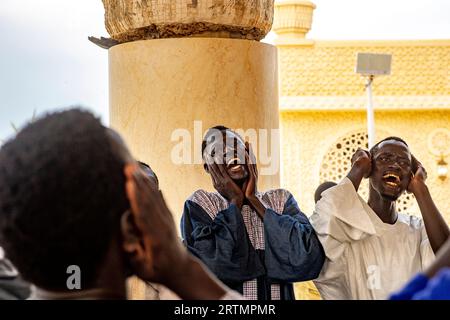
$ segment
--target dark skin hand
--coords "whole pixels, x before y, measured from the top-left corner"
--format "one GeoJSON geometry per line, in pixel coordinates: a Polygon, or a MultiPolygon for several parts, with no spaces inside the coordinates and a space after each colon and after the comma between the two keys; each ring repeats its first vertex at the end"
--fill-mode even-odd
{"type": "Polygon", "coordinates": [[[429,240],[434,252],[437,253],[441,246],[446,242],[450,235],[450,231],[448,226],[442,215],[441,215],[432,198],[428,188],[425,183],[427,176],[427,174],[421,163],[413,156],[413,168],[415,169],[415,173],[411,179],[408,188],[408,192],[411,192],[415,197],[420,208],[429,240]]]}
{"type": "Polygon", "coordinates": [[[203,265],[200,261],[190,255],[178,239],[175,225],[172,214],[167,207],[162,195],[153,182],[139,169],[137,165],[133,164],[125,168],[127,195],[131,205],[132,217],[139,237],[138,241],[129,240],[124,242],[124,251],[128,253],[131,266],[133,273],[143,280],[164,285],[186,300],[218,300],[226,294],[226,289],[203,265]]]}
{"type": "MultiPolygon", "coordinates": [[[[352,182],[357,192],[361,183],[364,178],[369,178],[373,170],[373,161],[369,152],[360,148],[359,147],[352,158],[352,168],[347,176],[352,182]]],[[[369,199],[369,205],[384,223],[393,224],[396,222],[398,217],[395,206],[395,202],[382,197],[371,188],[369,199]]]]}
{"type": "Polygon", "coordinates": [[[250,205],[257,213],[259,217],[263,220],[265,215],[265,211],[266,209],[259,199],[256,195],[257,189],[258,172],[257,168],[256,159],[250,144],[246,141],[246,152],[245,157],[248,170],[249,176],[243,186],[243,191],[246,199],[250,205]]]}
{"type": "Polygon", "coordinates": [[[352,158],[352,167],[347,177],[350,179],[354,186],[356,191],[358,191],[360,185],[363,178],[367,178],[370,176],[372,169],[372,161],[369,152],[359,148],[355,153],[352,158]]]}
{"type": "Polygon", "coordinates": [[[436,275],[441,269],[446,268],[450,268],[450,237],[442,246],[438,253],[437,252],[436,258],[432,265],[425,271],[425,275],[430,279],[436,275]]]}
{"type": "Polygon", "coordinates": [[[257,213],[262,220],[265,214],[265,208],[264,206],[256,195],[258,174],[256,164],[256,160],[251,149],[250,144],[246,143],[246,164],[249,174],[241,189],[238,185],[229,175],[226,169],[226,166],[221,164],[217,164],[212,161],[206,164],[213,181],[214,188],[225,198],[231,203],[236,205],[241,210],[244,203],[248,203],[257,213]]]}
{"type": "MultiPolygon", "coordinates": [[[[370,152],[358,148],[352,159],[352,167],[347,177],[351,180],[357,191],[363,178],[367,178],[376,179],[372,176],[383,168],[389,168],[389,171],[395,171],[402,177],[399,189],[398,196],[405,191],[413,193],[421,211],[427,233],[432,248],[435,254],[448,238],[450,234],[448,226],[437,208],[425,183],[427,175],[425,170],[420,162],[412,155],[410,155],[411,161],[409,165],[404,159],[401,164],[395,163],[383,167],[370,157],[370,152]],[[409,173],[403,174],[407,169],[409,173]]],[[[385,223],[393,224],[397,221],[398,215],[396,209],[396,199],[391,199],[384,196],[379,193],[371,183],[368,204],[380,218],[385,223]]],[[[407,147],[403,146],[404,150],[407,147]]],[[[373,182],[378,184],[379,182],[373,182]]]]}
{"type": "Polygon", "coordinates": [[[212,178],[214,188],[225,198],[231,203],[236,205],[240,209],[242,208],[244,201],[244,195],[242,191],[239,187],[231,178],[226,170],[225,165],[221,164],[217,164],[213,162],[207,163],[207,167],[210,174],[212,178]]]}

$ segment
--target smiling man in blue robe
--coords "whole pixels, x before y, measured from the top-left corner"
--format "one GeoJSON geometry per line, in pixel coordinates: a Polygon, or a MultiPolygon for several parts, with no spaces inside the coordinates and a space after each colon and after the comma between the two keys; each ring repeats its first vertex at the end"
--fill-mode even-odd
{"type": "Polygon", "coordinates": [[[279,189],[262,192],[257,191],[258,172],[255,159],[250,146],[237,133],[223,126],[218,126],[208,130],[202,144],[202,149],[205,172],[210,175],[216,192],[197,191],[186,201],[181,223],[182,236],[190,252],[202,260],[217,277],[230,287],[243,294],[245,298],[253,300],[290,300],[295,299],[292,283],[315,279],[321,270],[324,260],[324,254],[321,244],[307,218],[300,210],[294,198],[287,190],[279,189]]]}

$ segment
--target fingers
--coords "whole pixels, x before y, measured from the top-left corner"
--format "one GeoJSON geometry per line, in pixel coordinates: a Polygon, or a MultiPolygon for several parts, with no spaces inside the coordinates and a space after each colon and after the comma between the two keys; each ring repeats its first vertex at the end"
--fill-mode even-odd
{"type": "Polygon", "coordinates": [[[250,161],[250,157],[248,153],[246,155],[246,160],[248,171],[249,171],[250,179],[256,179],[257,175],[256,166],[256,164],[252,164],[250,161]]]}
{"type": "Polygon", "coordinates": [[[358,148],[352,156],[351,163],[352,161],[352,164],[356,161],[360,154],[362,150],[361,148],[358,148]]]}
{"type": "Polygon", "coordinates": [[[209,168],[209,172],[212,180],[213,181],[213,185],[216,186],[218,182],[218,179],[216,175],[212,170],[212,168],[208,167],[209,168]]]}
{"type": "Polygon", "coordinates": [[[420,161],[412,154],[411,153],[412,170],[415,176],[421,174],[424,179],[424,181],[427,177],[427,172],[426,170],[420,161]]]}
{"type": "Polygon", "coordinates": [[[371,155],[369,151],[361,148],[359,148],[359,153],[363,154],[362,153],[369,158],[371,158],[371,155]]]}
{"type": "Polygon", "coordinates": [[[411,155],[411,165],[413,173],[416,174],[418,170],[420,163],[417,159],[412,153],[411,155]]]}
{"type": "Polygon", "coordinates": [[[366,158],[367,156],[370,160],[371,156],[370,152],[361,148],[358,148],[355,153],[354,153],[352,157],[351,162],[354,163],[358,158],[366,156],[366,158]]]}
{"type": "Polygon", "coordinates": [[[247,165],[248,163],[249,170],[253,170],[253,174],[257,177],[258,176],[257,163],[256,157],[253,151],[253,149],[252,145],[248,142],[245,143],[247,149],[246,160],[247,165]],[[248,153],[248,158],[247,156],[248,153]]]}
{"type": "Polygon", "coordinates": [[[205,149],[204,154],[205,161],[208,166],[214,163],[214,159],[205,149]]]}
{"type": "Polygon", "coordinates": [[[247,151],[249,155],[250,162],[247,162],[251,164],[256,164],[256,157],[253,151],[253,149],[252,145],[248,142],[246,142],[246,145],[247,151]]]}
{"type": "Polygon", "coordinates": [[[226,169],[225,168],[225,164],[219,164],[221,165],[216,164],[217,167],[219,171],[222,178],[230,178],[228,173],[226,169]]]}
{"type": "Polygon", "coordinates": [[[126,185],[125,185],[127,197],[130,203],[131,207],[134,212],[139,212],[138,200],[137,198],[136,189],[136,184],[134,178],[134,173],[137,169],[137,165],[133,164],[133,165],[130,164],[125,167],[124,171],[126,178],[126,185]]]}
{"type": "Polygon", "coordinates": [[[208,165],[209,171],[213,180],[213,183],[216,185],[219,181],[221,177],[221,176],[220,172],[215,163],[213,163],[208,165]]]}
{"type": "Polygon", "coordinates": [[[212,169],[217,178],[219,178],[223,177],[223,171],[221,169],[220,165],[216,164],[217,163],[212,163],[211,165],[211,169],[212,169]]]}
{"type": "Polygon", "coordinates": [[[255,167],[257,163],[257,162],[255,154],[254,154],[252,146],[250,144],[250,153],[249,153],[251,162],[255,167]]]}
{"type": "Polygon", "coordinates": [[[421,176],[424,181],[427,179],[427,173],[424,167],[420,165],[419,164],[416,175],[419,176],[421,176]]]}
{"type": "Polygon", "coordinates": [[[252,167],[254,174],[257,179],[258,175],[258,171],[256,158],[253,153],[252,151],[252,153],[253,159],[251,159],[252,163],[251,167],[252,167]]]}
{"type": "Polygon", "coordinates": [[[243,185],[242,188],[243,193],[245,194],[248,186],[248,180],[246,180],[243,185]]]}
{"type": "Polygon", "coordinates": [[[151,209],[155,206],[161,205],[161,201],[158,196],[159,192],[154,184],[150,180],[141,170],[136,164],[131,164],[126,166],[124,170],[126,178],[126,190],[127,196],[131,206],[132,211],[139,214],[147,208],[150,213],[151,209]]]}

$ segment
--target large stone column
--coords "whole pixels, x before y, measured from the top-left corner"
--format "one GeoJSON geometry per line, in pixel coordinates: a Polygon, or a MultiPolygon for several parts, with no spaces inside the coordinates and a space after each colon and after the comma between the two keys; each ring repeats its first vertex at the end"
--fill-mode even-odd
{"type": "MultiPolygon", "coordinates": [[[[273,0],[252,0],[246,1],[224,0],[178,0],[156,1],[134,0],[103,0],[106,12],[105,18],[107,28],[112,38],[101,44],[105,47],[115,44],[109,51],[110,93],[110,122],[112,127],[121,133],[136,158],[151,165],[159,178],[161,188],[178,225],[185,201],[196,189],[212,190],[210,178],[204,171],[201,162],[201,143],[203,134],[209,127],[221,124],[234,129],[253,129],[258,134],[269,137],[269,141],[259,141],[277,148],[268,152],[263,145],[257,146],[262,155],[272,156],[270,167],[279,163],[279,139],[277,135],[272,136],[270,129],[279,129],[277,51],[276,47],[258,42],[270,31],[273,18],[273,0]]],[[[276,170],[260,171],[259,185],[260,189],[276,188],[279,184],[279,164],[276,170]]],[[[148,286],[134,278],[129,284],[130,297],[136,299],[148,298],[148,286]]]]}
{"type": "MultiPolygon", "coordinates": [[[[113,39],[121,44],[110,48],[110,125],[122,134],[136,158],[150,164],[159,177],[161,187],[178,224],[185,199],[198,188],[211,189],[211,183],[201,164],[201,138],[208,127],[220,124],[236,129],[256,129],[279,129],[278,107],[277,52],[275,47],[255,41],[264,37],[271,28],[273,17],[273,0],[257,0],[237,2],[230,0],[191,1],[179,0],[160,2],[103,0],[106,11],[106,25],[113,39]],[[181,164],[177,151],[180,145],[180,133],[189,134],[186,144],[188,153],[181,164]]],[[[268,175],[261,175],[259,182],[260,189],[276,188],[279,183],[279,170],[268,175]]],[[[273,143],[278,147],[278,139],[275,135],[273,143]]],[[[274,156],[278,158],[278,149],[274,156]]]]}
{"type": "MultiPolygon", "coordinates": [[[[198,188],[211,189],[211,181],[201,165],[201,141],[204,131],[210,127],[220,124],[233,128],[246,129],[275,129],[279,128],[277,74],[277,57],[276,50],[273,46],[254,41],[216,38],[179,38],[130,42],[110,48],[110,109],[111,125],[122,134],[133,153],[138,159],[149,163],[158,175],[161,188],[178,222],[185,200],[198,188]],[[180,159],[177,151],[182,133],[189,133],[187,144],[187,155],[185,163],[178,163],[180,159]]],[[[279,176],[277,171],[274,175],[261,176],[259,180],[260,189],[276,188],[279,183],[279,176]]]]}

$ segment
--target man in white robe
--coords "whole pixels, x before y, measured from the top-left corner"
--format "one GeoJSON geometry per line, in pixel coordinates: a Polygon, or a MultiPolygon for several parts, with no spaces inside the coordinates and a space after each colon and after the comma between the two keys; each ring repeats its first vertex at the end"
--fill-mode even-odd
{"type": "Polygon", "coordinates": [[[399,138],[390,137],[377,144],[370,152],[358,150],[352,158],[352,168],[347,176],[340,184],[323,192],[321,200],[317,203],[311,222],[325,250],[326,260],[320,275],[315,283],[323,299],[386,299],[393,292],[399,289],[415,274],[422,271],[433,259],[435,254],[449,236],[449,228],[434,204],[425,182],[426,172],[420,163],[412,156],[406,143],[399,138]],[[396,199],[406,190],[414,194],[420,207],[423,219],[398,213],[395,208],[396,199]],[[371,178],[368,204],[358,195],[357,191],[363,178],[371,178]]]}

